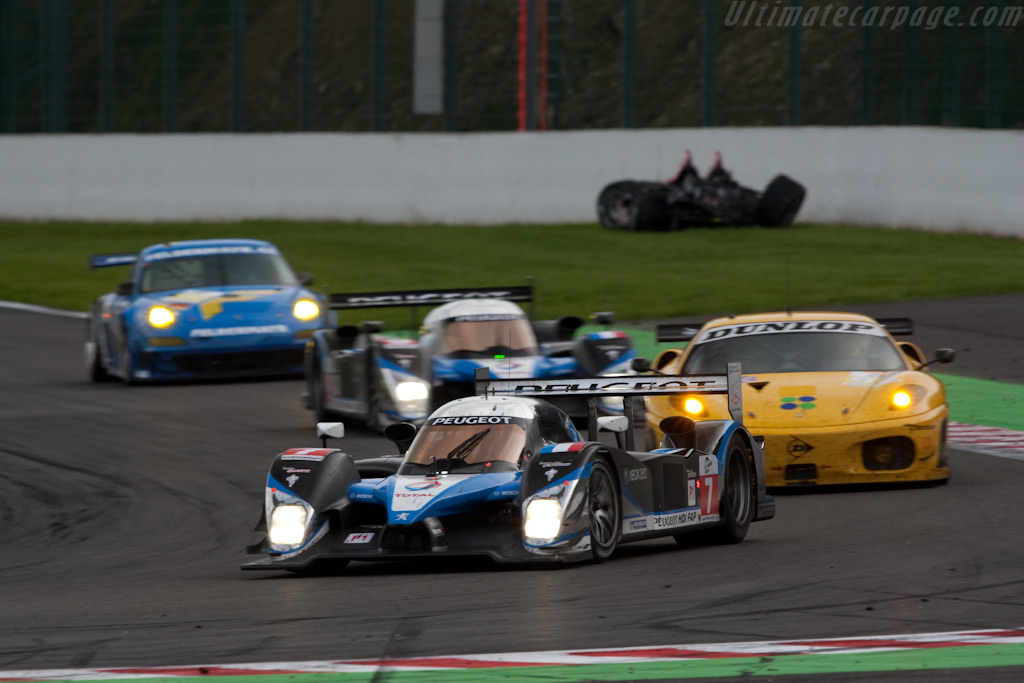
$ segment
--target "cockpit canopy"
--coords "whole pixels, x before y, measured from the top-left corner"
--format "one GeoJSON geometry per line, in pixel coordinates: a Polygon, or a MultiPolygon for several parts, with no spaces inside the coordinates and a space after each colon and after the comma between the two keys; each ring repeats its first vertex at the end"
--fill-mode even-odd
{"type": "Polygon", "coordinates": [[[398,474],[434,474],[444,472],[472,474],[518,470],[526,460],[548,444],[579,441],[581,437],[565,413],[544,401],[513,397],[470,397],[449,403],[434,412],[417,434],[406,455],[398,474]]]}

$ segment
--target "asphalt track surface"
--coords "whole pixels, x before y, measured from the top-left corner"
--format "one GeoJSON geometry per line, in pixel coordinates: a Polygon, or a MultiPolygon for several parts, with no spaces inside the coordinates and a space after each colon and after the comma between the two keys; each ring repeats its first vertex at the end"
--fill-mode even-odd
{"type": "MultiPolygon", "coordinates": [[[[259,513],[266,470],[274,454],[288,447],[314,445],[312,415],[300,406],[298,380],[129,387],[86,382],[81,360],[82,320],[0,309],[0,468],[0,670],[354,659],[861,636],[1024,627],[1023,461],[952,451],[953,477],[948,486],[779,495],[776,520],[754,524],[745,542],[734,546],[677,548],[670,538],[623,546],[609,563],[555,569],[494,566],[486,562],[448,561],[411,564],[355,563],[336,576],[303,577],[284,573],[239,571],[259,513]]],[[[918,321],[918,340],[927,353],[939,346],[959,347],[959,361],[948,371],[981,378],[1024,382],[1024,295],[857,308],[878,315],[910,315],[918,321]]],[[[1022,680],[1024,669],[949,670],[942,681],[1022,680]]],[[[390,452],[390,444],[375,435],[354,430],[346,448],[363,455],[390,452]]],[[[932,672],[873,674],[871,680],[935,680],[932,672]]],[[[865,680],[865,675],[833,674],[827,680],[865,680]]],[[[799,675],[772,680],[808,680],[799,675]]]]}

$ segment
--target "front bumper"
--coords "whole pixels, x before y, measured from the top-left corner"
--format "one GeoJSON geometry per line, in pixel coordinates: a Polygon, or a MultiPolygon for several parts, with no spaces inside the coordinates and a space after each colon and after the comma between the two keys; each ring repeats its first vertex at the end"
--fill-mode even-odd
{"type": "Polygon", "coordinates": [[[304,371],[303,358],[305,339],[272,343],[231,346],[212,346],[194,342],[176,346],[157,346],[147,345],[137,350],[133,360],[134,377],[141,380],[183,379],[244,376],[302,375],[304,371]]]}
{"type": "Polygon", "coordinates": [[[948,479],[950,471],[945,452],[945,428],[948,412],[944,406],[924,414],[848,426],[801,429],[764,429],[748,425],[752,434],[765,437],[766,485],[771,487],[925,481],[939,481],[948,479]]]}

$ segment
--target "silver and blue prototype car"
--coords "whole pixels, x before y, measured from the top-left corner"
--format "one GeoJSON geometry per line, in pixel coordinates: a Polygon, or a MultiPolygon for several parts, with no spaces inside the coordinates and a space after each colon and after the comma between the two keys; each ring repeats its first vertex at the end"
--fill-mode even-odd
{"type": "Polygon", "coordinates": [[[774,517],[774,500],[766,494],[763,445],[740,424],[739,364],[725,376],[596,377],[571,380],[532,379],[490,380],[482,369],[478,395],[455,400],[434,411],[419,429],[409,423],[391,424],[384,432],[397,445],[398,455],[358,459],[342,449],[327,446],[327,438],[344,435],[343,423],[320,423],[323,447],[288,449],[273,460],[267,477],[259,529],[266,535],[247,550],[263,557],[242,565],[242,569],[310,570],[333,564],[336,569],[353,560],[378,560],[477,555],[504,562],[605,560],[623,543],[670,535],[684,545],[698,531],[714,541],[736,543],[744,538],[751,522],[774,517]],[[634,447],[632,397],[683,393],[692,394],[728,393],[738,418],[697,422],[678,415],[665,420],[663,444],[649,451],[634,447]],[[586,437],[582,436],[567,415],[545,399],[567,395],[591,398],[586,437]],[[597,399],[625,395],[623,415],[598,417],[597,399]]]}

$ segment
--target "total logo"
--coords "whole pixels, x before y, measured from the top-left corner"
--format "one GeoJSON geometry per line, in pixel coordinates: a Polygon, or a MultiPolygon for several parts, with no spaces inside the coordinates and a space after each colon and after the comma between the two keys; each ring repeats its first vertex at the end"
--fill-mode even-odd
{"type": "Polygon", "coordinates": [[[424,481],[424,482],[409,484],[405,486],[405,490],[418,491],[426,490],[440,486],[442,482],[435,480],[424,481]]]}

